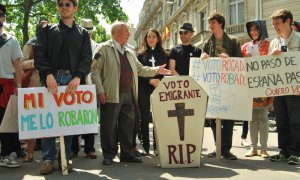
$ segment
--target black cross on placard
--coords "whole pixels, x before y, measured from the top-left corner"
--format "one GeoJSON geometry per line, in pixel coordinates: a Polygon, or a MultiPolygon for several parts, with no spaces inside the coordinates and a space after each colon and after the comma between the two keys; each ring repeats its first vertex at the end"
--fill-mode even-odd
{"type": "Polygon", "coordinates": [[[194,109],[185,109],[185,103],[175,103],[175,106],[176,110],[168,110],[168,117],[177,117],[177,119],[179,131],[180,140],[183,141],[184,139],[184,128],[185,122],[184,124],[185,118],[185,116],[193,116],[194,114],[194,109]]]}

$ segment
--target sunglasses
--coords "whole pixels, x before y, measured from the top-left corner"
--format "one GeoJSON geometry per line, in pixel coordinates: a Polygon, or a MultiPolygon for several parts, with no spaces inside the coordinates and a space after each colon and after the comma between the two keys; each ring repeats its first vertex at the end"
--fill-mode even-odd
{"type": "Polygon", "coordinates": [[[184,35],[182,34],[186,35],[190,32],[188,31],[180,31],[179,34],[182,35],[184,35]]]}
{"type": "Polygon", "coordinates": [[[62,3],[62,2],[58,4],[58,7],[62,8],[64,6],[69,8],[71,5],[71,3],[66,2],[68,3],[62,3]]]}
{"type": "Polygon", "coordinates": [[[5,17],[5,14],[4,13],[0,13],[0,17],[5,17]]]}

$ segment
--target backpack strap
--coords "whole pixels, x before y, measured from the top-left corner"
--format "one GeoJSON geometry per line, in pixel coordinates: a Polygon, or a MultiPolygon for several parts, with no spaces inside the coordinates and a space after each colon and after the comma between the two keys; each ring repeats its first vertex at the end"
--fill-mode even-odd
{"type": "Polygon", "coordinates": [[[0,49],[7,41],[8,43],[8,41],[12,36],[9,34],[4,34],[0,36],[0,49]]]}

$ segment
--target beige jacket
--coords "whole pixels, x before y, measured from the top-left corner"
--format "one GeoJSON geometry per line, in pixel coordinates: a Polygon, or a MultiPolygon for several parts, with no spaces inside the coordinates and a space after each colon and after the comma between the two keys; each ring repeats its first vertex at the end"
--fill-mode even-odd
{"type": "MultiPolygon", "coordinates": [[[[292,30],[292,32],[289,38],[289,40],[287,46],[287,52],[296,51],[300,51],[300,33],[296,32],[297,31],[292,30]]],[[[274,50],[279,49],[280,51],[281,47],[281,41],[279,37],[277,37],[271,41],[269,48],[269,53],[270,53],[274,50]]]]}
{"type": "Polygon", "coordinates": [[[30,79],[30,81],[28,87],[39,87],[41,86],[40,81],[39,73],[37,69],[34,66],[33,62],[34,62],[33,46],[29,44],[26,44],[23,48],[23,58],[21,60],[22,66],[22,70],[25,70],[34,68],[33,74],[32,75],[30,79]]]}
{"type": "MultiPolygon", "coordinates": [[[[96,85],[96,91],[98,95],[101,94],[106,93],[106,102],[113,103],[119,103],[119,97],[120,71],[121,73],[119,55],[117,49],[114,45],[112,40],[109,40],[99,45],[99,46],[96,52],[99,52],[101,56],[97,60],[96,58],[96,63],[92,66],[91,75],[92,82],[96,85]]],[[[138,76],[148,77],[152,77],[158,74],[158,67],[153,67],[143,66],[138,60],[134,52],[125,46],[126,54],[131,67],[133,72],[134,81],[133,82],[133,95],[135,100],[137,101],[138,93],[138,76]]]]}

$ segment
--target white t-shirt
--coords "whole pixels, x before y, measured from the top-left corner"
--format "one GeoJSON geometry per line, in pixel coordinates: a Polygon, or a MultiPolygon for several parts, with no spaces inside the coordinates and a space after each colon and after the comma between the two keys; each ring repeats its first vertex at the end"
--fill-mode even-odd
{"type": "Polygon", "coordinates": [[[12,62],[17,59],[22,58],[22,53],[19,43],[15,37],[9,34],[5,33],[2,34],[6,34],[9,39],[0,49],[0,78],[10,79],[14,79],[14,77],[13,72],[14,74],[13,66],[12,62]]]}

